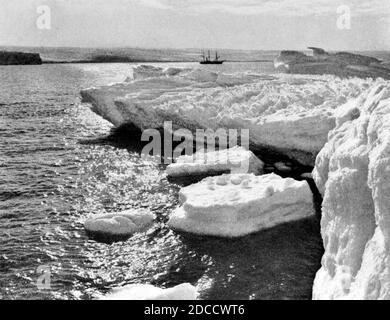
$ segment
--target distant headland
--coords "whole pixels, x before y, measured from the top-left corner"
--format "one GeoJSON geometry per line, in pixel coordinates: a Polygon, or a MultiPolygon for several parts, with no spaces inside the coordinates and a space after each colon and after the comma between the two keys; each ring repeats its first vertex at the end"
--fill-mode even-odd
{"type": "Polygon", "coordinates": [[[31,53],[8,51],[0,51],[0,65],[40,65],[42,64],[42,60],[39,53],[31,53]]]}
{"type": "MultiPolygon", "coordinates": [[[[198,63],[200,58],[199,48],[182,49],[167,48],[163,49],[128,47],[130,48],[99,48],[57,47],[30,47],[0,46],[0,51],[34,52],[39,53],[43,64],[105,63],[177,63],[181,62],[198,63]]],[[[272,63],[273,59],[278,53],[278,51],[264,51],[242,50],[218,49],[218,53],[222,55],[227,62],[268,62],[272,63]]],[[[214,47],[209,50],[216,50],[214,47]]]]}

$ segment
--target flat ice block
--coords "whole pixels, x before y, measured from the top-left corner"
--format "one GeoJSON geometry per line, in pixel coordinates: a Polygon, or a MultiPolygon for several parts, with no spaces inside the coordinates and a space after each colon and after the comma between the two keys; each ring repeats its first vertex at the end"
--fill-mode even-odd
{"type": "Polygon", "coordinates": [[[176,162],[167,167],[167,175],[170,177],[177,177],[195,175],[204,175],[209,174],[224,173],[228,172],[233,173],[247,173],[262,174],[264,163],[254,155],[251,151],[247,150],[243,147],[236,146],[232,148],[210,152],[200,151],[191,156],[181,156],[177,158],[176,162]]]}
{"type": "Polygon", "coordinates": [[[147,226],[152,223],[154,216],[152,213],[146,210],[128,210],[118,213],[114,213],[93,215],[85,221],[84,226],[87,231],[88,232],[93,235],[104,236],[108,237],[113,236],[130,236],[134,233],[139,231],[143,229],[147,226]]]}
{"type": "Polygon", "coordinates": [[[283,178],[274,174],[270,174],[259,176],[252,174],[225,174],[217,177],[209,177],[196,184],[182,188],[179,194],[181,205],[171,214],[168,224],[172,229],[198,234],[228,237],[239,237],[287,222],[302,219],[314,215],[313,200],[311,191],[306,181],[297,181],[291,178],[283,178]]]}
{"type": "Polygon", "coordinates": [[[102,297],[98,300],[195,300],[197,295],[196,288],[188,283],[184,283],[174,287],[166,289],[159,288],[148,284],[131,284],[126,286],[113,289],[110,293],[102,297]]]}

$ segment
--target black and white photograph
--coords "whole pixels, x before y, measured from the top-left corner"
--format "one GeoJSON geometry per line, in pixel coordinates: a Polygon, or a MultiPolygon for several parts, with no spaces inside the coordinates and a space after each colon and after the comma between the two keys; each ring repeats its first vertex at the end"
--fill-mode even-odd
{"type": "Polygon", "coordinates": [[[251,300],[390,300],[390,0],[0,0],[0,300],[148,300],[139,306],[141,314],[160,316],[244,315],[251,300]],[[185,306],[163,301],[187,300],[185,306]]]}

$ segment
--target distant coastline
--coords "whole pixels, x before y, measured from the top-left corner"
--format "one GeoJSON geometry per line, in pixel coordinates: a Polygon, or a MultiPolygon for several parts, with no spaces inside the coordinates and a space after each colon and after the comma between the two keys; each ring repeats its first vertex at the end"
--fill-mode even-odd
{"type": "MultiPolygon", "coordinates": [[[[0,51],[36,52],[40,55],[43,64],[71,64],[94,63],[187,63],[196,63],[200,61],[200,49],[173,49],[117,48],[87,48],[65,47],[22,47],[2,46],[0,51]]],[[[271,62],[280,51],[244,50],[240,50],[218,49],[222,59],[228,62],[271,62]]]]}
{"type": "Polygon", "coordinates": [[[74,64],[95,63],[102,63],[100,64],[109,63],[185,63],[189,61],[177,61],[173,60],[165,61],[161,61],[155,60],[157,61],[141,60],[133,60],[129,61],[124,59],[125,60],[106,61],[102,61],[90,59],[91,60],[72,60],[58,61],[44,60],[43,59],[42,64],[74,64]]]}
{"type": "MultiPolygon", "coordinates": [[[[88,59],[90,60],[72,60],[58,61],[44,60],[43,59],[42,64],[72,64],[95,63],[148,63],[196,63],[197,61],[175,60],[125,60],[127,59],[119,60],[113,60],[111,61],[108,59],[104,61],[100,60],[88,59]]],[[[246,62],[266,62],[273,63],[273,60],[226,60],[225,62],[235,63],[246,62]]]]}
{"type": "Polygon", "coordinates": [[[40,65],[42,64],[42,60],[39,54],[40,53],[15,52],[17,51],[0,51],[0,65],[40,65]]]}
{"type": "MultiPolygon", "coordinates": [[[[42,64],[72,64],[95,63],[196,63],[200,61],[201,57],[199,49],[154,49],[132,48],[85,48],[63,47],[4,47],[0,47],[0,52],[17,52],[21,54],[31,52],[33,52],[41,58],[42,64]]],[[[278,50],[243,50],[217,49],[222,59],[229,63],[241,63],[245,62],[258,63],[273,63],[274,59],[282,52],[278,50]]],[[[374,52],[359,52],[359,54],[375,57],[381,60],[386,64],[390,61],[390,52],[380,51],[374,52]]],[[[309,54],[309,51],[303,49],[302,53],[309,54]]],[[[18,60],[16,64],[31,64],[29,63],[19,63],[18,60]]]]}

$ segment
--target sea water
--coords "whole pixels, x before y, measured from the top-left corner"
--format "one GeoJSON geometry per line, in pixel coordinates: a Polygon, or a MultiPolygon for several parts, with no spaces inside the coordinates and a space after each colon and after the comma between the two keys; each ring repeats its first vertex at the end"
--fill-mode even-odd
{"type": "MultiPolygon", "coordinates": [[[[131,64],[62,64],[56,65],[0,67],[0,297],[4,299],[90,299],[115,287],[133,283],[148,283],[167,288],[187,281],[198,287],[201,299],[310,299],[314,276],[319,267],[323,250],[318,219],[307,220],[286,225],[238,239],[224,239],[178,234],[166,227],[167,216],[178,204],[178,192],[180,185],[167,181],[163,167],[152,160],[141,159],[139,145],[129,137],[104,138],[110,134],[112,126],[80,103],[79,91],[83,88],[122,81],[131,74],[131,64]],[[145,233],[136,234],[126,241],[107,244],[90,240],[85,234],[82,223],[87,215],[142,207],[150,209],[156,216],[154,225],[145,233]]],[[[204,67],[226,72],[247,71],[268,73],[273,71],[271,63],[244,62],[204,67]]],[[[199,67],[194,63],[177,64],[153,64],[159,66],[199,67]]]]}

